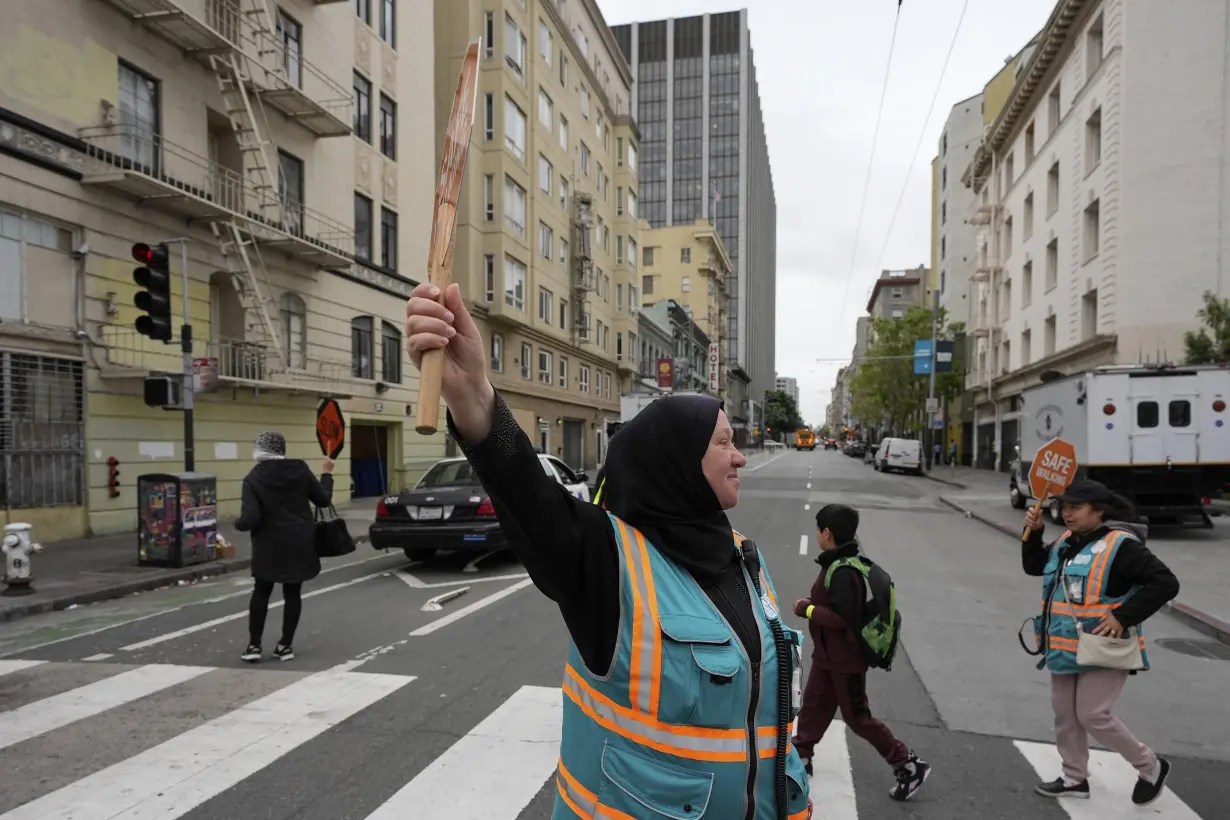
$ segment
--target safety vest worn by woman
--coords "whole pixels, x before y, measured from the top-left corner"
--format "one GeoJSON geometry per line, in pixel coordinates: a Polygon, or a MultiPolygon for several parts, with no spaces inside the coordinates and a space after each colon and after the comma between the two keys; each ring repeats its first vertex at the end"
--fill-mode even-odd
{"type": "MultiPolygon", "coordinates": [[[[608,512],[618,540],[621,587],[619,632],[612,667],[602,679],[589,672],[573,642],[563,684],[564,704],[561,751],[553,820],[651,820],[657,818],[720,820],[806,820],[809,785],[803,763],[789,742],[790,724],[799,708],[791,690],[799,671],[801,634],[780,623],[775,591],[749,542],[743,566],[762,647],[760,656],[749,659],[741,641],[693,578],[656,550],[640,532],[608,512]],[[776,757],[785,755],[785,783],[776,783],[776,757]],[[779,671],[779,643],[784,647],[788,668],[779,671]],[[779,812],[779,792],[785,797],[785,810],[779,812]]],[[[732,550],[741,548],[745,539],[733,532],[732,550]]]]}
{"type": "MultiPolygon", "coordinates": [[[[1072,557],[1060,574],[1060,552],[1071,532],[1066,530],[1052,545],[1043,573],[1043,597],[1041,614],[1034,619],[1035,635],[1044,654],[1038,665],[1060,674],[1090,671],[1094,668],[1076,664],[1078,637],[1076,626],[1078,618],[1085,632],[1091,632],[1100,620],[1135,591],[1135,586],[1121,597],[1107,596],[1106,590],[1112,564],[1122,540],[1135,537],[1121,530],[1112,530],[1100,539],[1090,542],[1072,557]]],[[[1139,637],[1144,669],[1150,668],[1141,627],[1137,625],[1133,629],[1139,637]]]]}

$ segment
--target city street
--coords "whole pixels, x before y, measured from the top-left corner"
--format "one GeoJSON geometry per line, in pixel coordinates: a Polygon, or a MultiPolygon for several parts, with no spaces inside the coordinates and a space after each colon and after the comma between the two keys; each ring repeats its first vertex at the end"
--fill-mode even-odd
{"type": "MultiPolygon", "coordinates": [[[[266,660],[253,666],[241,662],[250,578],[233,576],[0,624],[0,820],[143,818],[206,820],[539,820],[551,816],[566,635],[556,610],[508,556],[492,556],[472,566],[457,558],[409,564],[402,555],[377,553],[365,544],[307,586],[295,660],[283,664],[269,657],[280,627],[281,605],[271,610],[265,636],[266,660]],[[467,591],[434,607],[429,602],[459,588],[467,591]]],[[[813,515],[824,502],[845,502],[861,510],[863,549],[893,574],[905,619],[904,648],[892,672],[870,672],[871,708],[935,768],[916,800],[902,806],[890,800],[891,771],[866,744],[836,723],[817,751],[813,791],[818,819],[918,818],[922,820],[1046,820],[1139,817],[1187,820],[1224,818],[1230,799],[1230,707],[1225,700],[1230,663],[1159,647],[1158,639],[1206,639],[1165,612],[1145,624],[1155,671],[1132,677],[1117,711],[1135,733],[1174,763],[1167,792],[1149,808],[1131,806],[1134,772],[1114,754],[1094,751],[1093,800],[1054,802],[1033,794],[1034,783],[1060,774],[1053,745],[1048,678],[1019,647],[1016,633],[1038,607],[1040,581],[1021,574],[1018,543],[944,505],[938,497],[950,488],[922,477],[883,475],[838,452],[786,452],[746,473],[734,524],[758,543],[784,602],[807,594],[816,574],[813,515]]]]}

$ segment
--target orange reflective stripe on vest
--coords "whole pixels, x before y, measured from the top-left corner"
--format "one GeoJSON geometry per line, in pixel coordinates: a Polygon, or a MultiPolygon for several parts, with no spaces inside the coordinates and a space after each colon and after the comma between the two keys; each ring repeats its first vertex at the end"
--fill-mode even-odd
{"type": "Polygon", "coordinates": [[[657,717],[660,692],[660,673],[661,659],[660,630],[652,570],[646,544],[640,532],[633,529],[634,539],[630,538],[627,528],[621,520],[618,524],[625,557],[625,562],[634,597],[630,670],[629,702],[636,708],[652,716],[657,717]]]}

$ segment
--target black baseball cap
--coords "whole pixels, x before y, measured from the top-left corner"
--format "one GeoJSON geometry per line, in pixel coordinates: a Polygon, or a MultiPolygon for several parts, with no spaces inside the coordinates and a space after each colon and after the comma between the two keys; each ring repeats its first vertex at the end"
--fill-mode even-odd
{"type": "Polygon", "coordinates": [[[1094,504],[1103,504],[1111,502],[1113,497],[1111,490],[1101,483],[1093,480],[1079,480],[1070,485],[1057,499],[1062,503],[1075,504],[1087,503],[1094,504]]]}

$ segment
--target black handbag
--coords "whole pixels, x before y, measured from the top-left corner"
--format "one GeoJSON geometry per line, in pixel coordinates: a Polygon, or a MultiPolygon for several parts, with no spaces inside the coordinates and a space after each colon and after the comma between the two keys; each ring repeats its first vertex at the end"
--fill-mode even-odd
{"type": "Polygon", "coordinates": [[[348,530],[345,520],[337,516],[334,506],[330,504],[328,508],[329,517],[325,516],[326,510],[322,507],[315,507],[314,540],[317,557],[337,557],[354,552],[356,548],[355,542],[348,530]]]}

